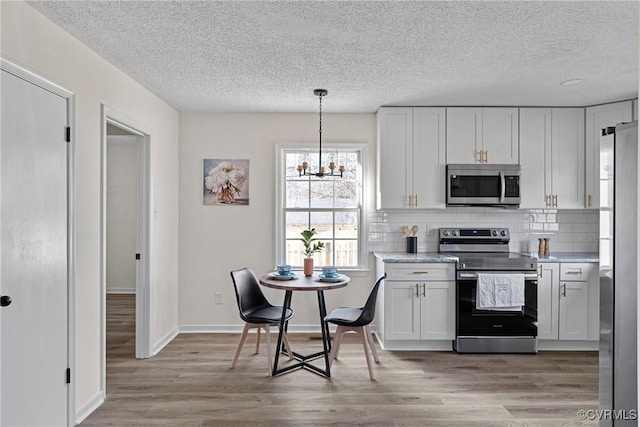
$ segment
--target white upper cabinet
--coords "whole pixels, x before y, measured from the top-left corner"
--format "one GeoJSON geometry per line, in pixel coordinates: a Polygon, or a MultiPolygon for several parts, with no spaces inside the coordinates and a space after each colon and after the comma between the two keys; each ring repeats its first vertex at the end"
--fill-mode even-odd
{"type": "Polygon", "coordinates": [[[622,102],[600,105],[586,108],[585,158],[586,172],[586,180],[585,184],[586,198],[586,208],[599,208],[599,174],[600,168],[599,163],[600,157],[599,158],[601,130],[606,127],[613,126],[621,122],[628,122],[632,120],[633,101],[622,102]]]}
{"type": "Polygon", "coordinates": [[[580,209],[584,207],[584,130],[585,108],[552,108],[552,117],[551,158],[551,202],[552,207],[568,209],[580,209]]]}
{"type": "Polygon", "coordinates": [[[519,133],[518,108],[483,108],[483,146],[485,163],[502,164],[519,164],[519,133]]]}
{"type": "Polygon", "coordinates": [[[520,108],[520,139],[521,167],[520,187],[521,191],[521,208],[544,208],[548,206],[549,199],[547,196],[551,193],[550,184],[551,173],[550,169],[551,161],[551,108],[520,108]]]}
{"type": "Polygon", "coordinates": [[[377,207],[382,209],[393,208],[404,208],[409,206],[409,198],[412,192],[411,179],[413,172],[412,152],[413,138],[413,108],[379,108],[377,115],[378,136],[377,149],[377,207]]]}
{"type": "Polygon", "coordinates": [[[414,201],[413,208],[445,208],[445,187],[446,151],[445,126],[446,112],[445,108],[413,108],[413,185],[414,201]]]}
{"type": "Polygon", "coordinates": [[[474,163],[480,163],[482,159],[482,108],[447,108],[447,163],[457,164],[474,163]]]}
{"type": "Polygon", "coordinates": [[[444,183],[445,175],[445,108],[405,108],[385,107],[379,109],[377,115],[378,136],[377,147],[377,209],[429,208],[445,208],[444,183]]]}
{"type": "Polygon", "coordinates": [[[517,164],[519,160],[518,117],[518,108],[447,108],[447,163],[459,163],[463,164],[476,163],[511,164],[517,164]]]}
{"type": "Polygon", "coordinates": [[[552,207],[557,208],[576,209],[584,207],[584,108],[521,108],[520,113],[521,188],[521,208],[543,208],[552,207]]]}

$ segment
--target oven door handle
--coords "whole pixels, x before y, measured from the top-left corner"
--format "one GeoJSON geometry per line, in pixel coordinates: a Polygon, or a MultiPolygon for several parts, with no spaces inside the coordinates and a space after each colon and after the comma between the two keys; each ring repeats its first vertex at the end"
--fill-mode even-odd
{"type": "MultiPolygon", "coordinates": [[[[474,272],[458,272],[457,276],[459,280],[460,279],[477,279],[478,275],[478,273],[474,272]]],[[[536,280],[539,278],[538,277],[537,273],[524,273],[524,276],[525,280],[536,280]]],[[[511,274],[506,272],[505,272],[504,274],[511,274]]],[[[516,273],[511,273],[514,274],[518,274],[516,273]]]]}
{"type": "Polygon", "coordinates": [[[500,185],[500,202],[503,203],[505,198],[505,179],[504,175],[502,171],[499,171],[500,185]]]}

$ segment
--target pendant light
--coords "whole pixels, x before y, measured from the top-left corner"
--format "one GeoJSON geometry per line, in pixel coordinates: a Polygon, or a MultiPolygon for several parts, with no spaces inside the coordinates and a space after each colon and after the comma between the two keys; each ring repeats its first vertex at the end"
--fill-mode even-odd
{"type": "Polygon", "coordinates": [[[334,173],[336,166],[334,161],[330,161],[328,167],[329,171],[327,174],[325,168],[322,164],[322,98],[328,95],[328,91],[325,89],[315,89],[313,94],[319,97],[319,155],[318,160],[319,171],[315,173],[311,172],[308,164],[306,161],[297,167],[297,171],[299,172],[299,176],[315,176],[321,178],[328,176],[339,176],[342,178],[345,167],[341,165],[337,168],[337,172],[334,173]]]}

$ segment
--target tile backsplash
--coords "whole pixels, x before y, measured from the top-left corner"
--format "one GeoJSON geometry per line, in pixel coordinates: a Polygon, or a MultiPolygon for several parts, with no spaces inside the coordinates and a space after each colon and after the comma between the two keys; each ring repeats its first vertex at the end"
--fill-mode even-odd
{"type": "Polygon", "coordinates": [[[456,207],[442,210],[398,211],[376,211],[369,214],[368,221],[368,239],[369,251],[386,252],[406,252],[406,241],[402,229],[405,225],[410,228],[414,225],[418,225],[418,252],[438,252],[438,229],[445,227],[508,227],[511,235],[510,250],[514,252],[538,252],[538,238],[548,236],[551,252],[597,252],[599,233],[599,210],[561,210],[553,209],[507,210],[495,208],[456,207]]]}

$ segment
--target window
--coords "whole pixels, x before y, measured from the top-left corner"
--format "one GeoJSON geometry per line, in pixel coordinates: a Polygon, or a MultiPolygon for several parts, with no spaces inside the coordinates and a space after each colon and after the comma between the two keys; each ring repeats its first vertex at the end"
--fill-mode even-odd
{"type": "Polygon", "coordinates": [[[307,161],[312,172],[318,171],[318,152],[312,149],[288,146],[279,148],[279,195],[276,216],[279,222],[277,234],[277,254],[278,263],[282,262],[297,267],[302,267],[304,256],[300,233],[306,228],[315,228],[317,232],[316,237],[325,244],[325,249],[314,255],[314,266],[334,265],[342,269],[364,269],[363,242],[363,167],[366,147],[364,144],[352,145],[340,144],[322,152],[324,164],[333,161],[338,165],[344,165],[346,170],[343,177],[331,177],[299,176],[297,166],[307,161]]]}

